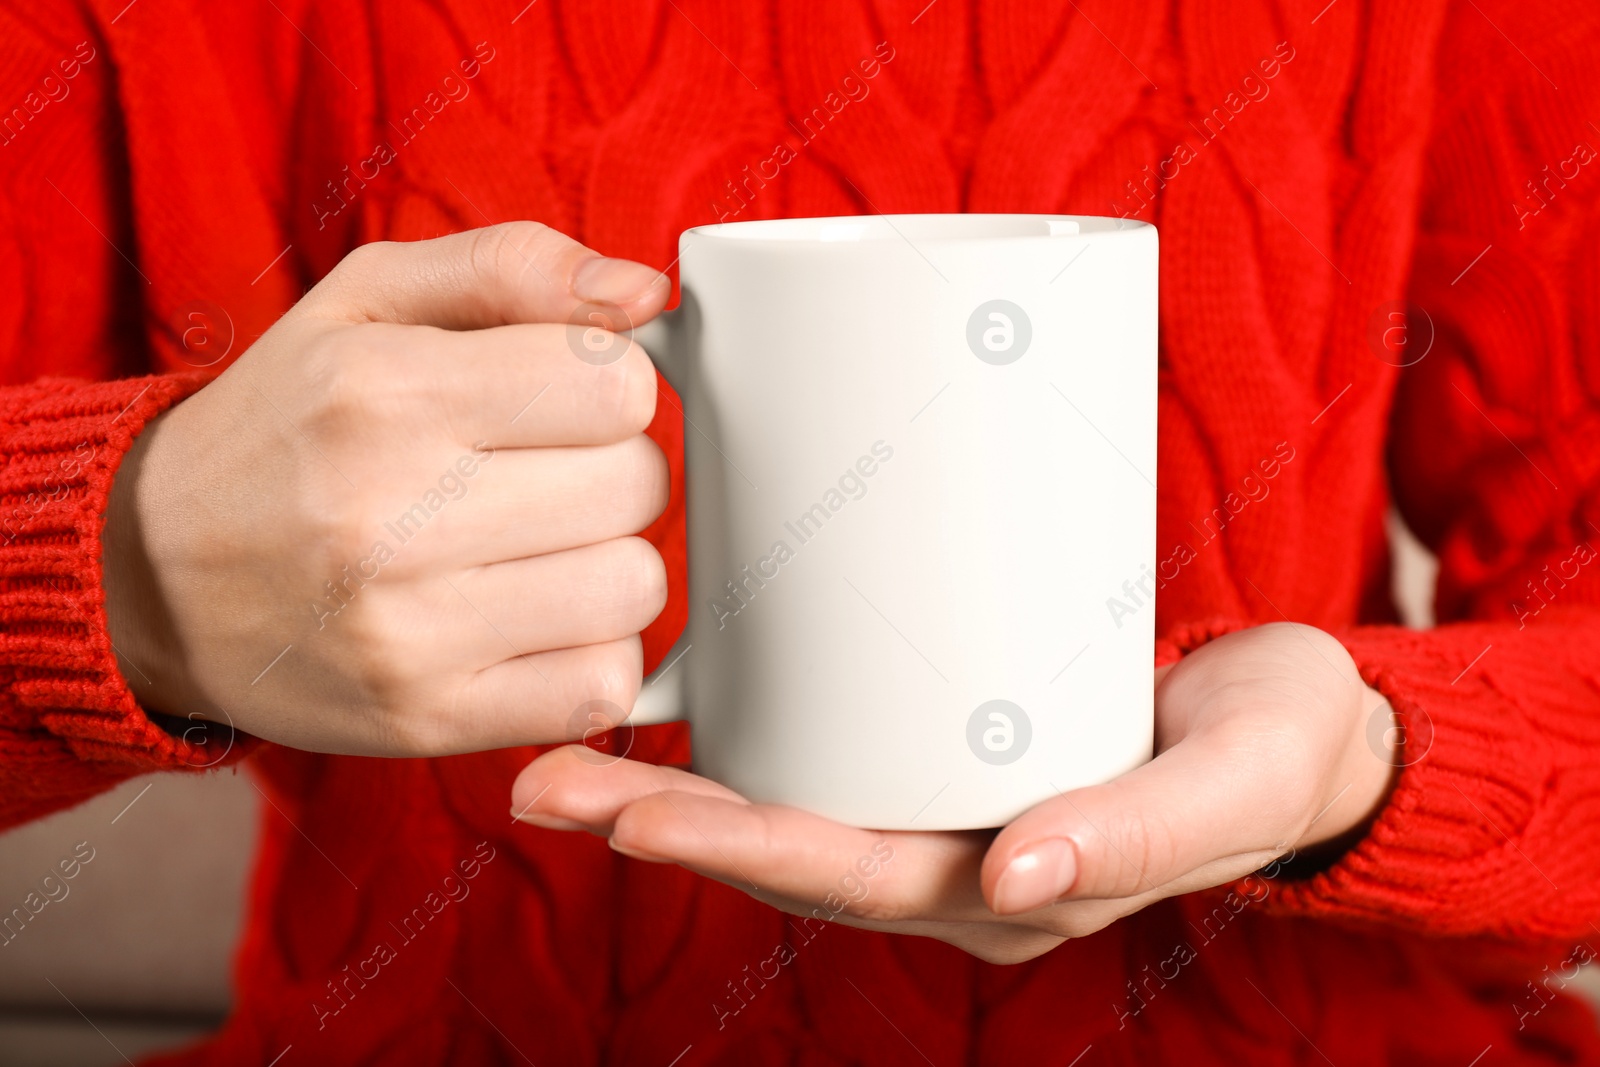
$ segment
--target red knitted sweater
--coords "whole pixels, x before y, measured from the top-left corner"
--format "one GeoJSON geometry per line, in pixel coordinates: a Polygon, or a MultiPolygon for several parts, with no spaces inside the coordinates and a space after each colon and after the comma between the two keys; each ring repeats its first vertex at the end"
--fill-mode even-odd
{"type": "MultiPolygon", "coordinates": [[[[1445,0],[1035,4],[912,0],[861,2],[361,0],[98,0],[0,7],[0,627],[0,826],[44,815],[139,774],[248,760],[270,794],[233,1019],[183,1063],[739,1064],[1600,1063],[1592,1018],[1557,990],[1600,935],[1600,833],[1600,474],[1600,12],[1588,1],[1445,0]],[[525,218],[544,220],[605,252],[668,267],[680,229],[726,217],[960,210],[1139,214],[1162,227],[1159,625],[1171,656],[1223,626],[1292,617],[1337,632],[1422,750],[1367,837],[1321,874],[1268,879],[1249,897],[1212,893],[1166,902],[1021,967],[989,967],[937,942],[829,928],[809,939],[779,913],[679,870],[632,863],[594,839],[509,825],[508,786],[531,749],[423,761],[326,757],[156,728],[119,677],[105,628],[97,543],[110,479],[139,427],[240,352],[353,245],[525,218]],[[1392,626],[1383,517],[1392,500],[1442,559],[1438,629],[1418,634],[1392,626]],[[1391,329],[1399,300],[1413,303],[1409,338],[1391,329]]],[[[682,510],[678,499],[651,532],[672,568],[671,604],[644,637],[652,665],[683,625],[682,510]]],[[[684,732],[640,731],[648,758],[685,759],[684,732]]],[[[675,407],[663,404],[652,432],[679,464],[675,407]]]]}

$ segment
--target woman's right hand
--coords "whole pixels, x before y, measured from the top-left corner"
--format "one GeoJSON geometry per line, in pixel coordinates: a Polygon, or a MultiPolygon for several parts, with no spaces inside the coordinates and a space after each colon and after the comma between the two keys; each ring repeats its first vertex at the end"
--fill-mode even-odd
{"type": "Polygon", "coordinates": [[[593,699],[631,708],[640,682],[639,634],[665,605],[663,560],[637,533],[663,512],[668,496],[668,462],[644,432],[656,408],[655,370],[637,344],[572,323],[641,324],[660,312],[670,292],[666,277],[638,263],[607,259],[543,225],[519,223],[414,243],[369,244],[352,253],[216,380],[145,429],[115,478],[104,540],[108,619],[124,674],[143,706],[169,715],[224,722],[257,736],[302,749],[375,755],[433,755],[570,739],[574,709],[593,699]]]}

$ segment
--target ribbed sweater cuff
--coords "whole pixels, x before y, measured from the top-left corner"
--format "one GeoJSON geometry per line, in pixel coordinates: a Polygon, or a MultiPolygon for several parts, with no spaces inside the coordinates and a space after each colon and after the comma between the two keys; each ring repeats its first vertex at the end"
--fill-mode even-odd
{"type": "Polygon", "coordinates": [[[1207,619],[1181,624],[1157,639],[1155,646],[1155,667],[1161,667],[1176,663],[1188,653],[1215,639],[1230,633],[1252,627],[1257,624],[1241,620],[1221,617],[1207,619]]]}
{"type": "MultiPolygon", "coordinates": [[[[1399,731],[1401,768],[1393,793],[1362,840],[1324,871],[1302,881],[1286,880],[1271,896],[1273,910],[1409,927],[1438,935],[1511,934],[1510,917],[1525,917],[1515,934],[1560,936],[1560,929],[1529,929],[1530,899],[1544,894],[1550,873],[1535,865],[1529,854],[1548,856],[1535,827],[1545,792],[1557,770],[1549,743],[1508,694],[1517,693],[1535,706],[1555,684],[1539,663],[1497,648],[1493,673],[1473,667],[1498,636],[1504,642],[1503,627],[1467,625],[1420,632],[1394,627],[1359,628],[1339,634],[1367,684],[1389,699],[1399,731]]],[[[1384,723],[1375,723],[1372,742],[1381,752],[1384,723]]]]}
{"type": "Polygon", "coordinates": [[[0,678],[17,710],[26,713],[20,724],[43,760],[50,761],[48,750],[62,744],[81,761],[122,765],[129,775],[151,770],[215,766],[238,758],[249,745],[219,726],[200,724],[170,734],[143,713],[117,667],[104,608],[101,537],[113,477],[138,433],[151,420],[207,383],[207,375],[187,374],[92,383],[47,378],[0,393],[0,579],[0,616],[7,624],[0,636],[0,678]]]}
{"type": "MultiPolygon", "coordinates": [[[[1362,839],[1319,871],[1297,878],[1293,862],[1278,866],[1265,906],[1270,912],[1406,928],[1441,936],[1562,937],[1569,933],[1555,912],[1529,906],[1559,882],[1577,884],[1590,874],[1580,863],[1566,870],[1572,849],[1562,846],[1561,820],[1540,816],[1553,780],[1563,772],[1545,732],[1531,723],[1524,709],[1581,706],[1587,689],[1551,666],[1557,652],[1495,647],[1492,664],[1481,662],[1492,643],[1506,644],[1504,626],[1463,624],[1427,631],[1367,626],[1337,633],[1367,684],[1388,699],[1402,744],[1396,757],[1402,765],[1391,795],[1362,839]]],[[[1257,624],[1215,618],[1178,627],[1157,643],[1157,665],[1174,662],[1211,640],[1257,624]]],[[[1386,717],[1369,725],[1369,743],[1381,754],[1390,724],[1386,717]]],[[[1255,875],[1234,886],[1252,899],[1261,888],[1255,875]]]]}

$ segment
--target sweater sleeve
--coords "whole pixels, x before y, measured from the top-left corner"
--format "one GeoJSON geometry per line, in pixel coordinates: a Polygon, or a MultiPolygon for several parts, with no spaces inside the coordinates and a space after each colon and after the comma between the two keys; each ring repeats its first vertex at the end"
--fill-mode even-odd
{"type": "Polygon", "coordinates": [[[1409,366],[1400,371],[1389,446],[1392,483],[1404,517],[1441,559],[1436,629],[1359,628],[1341,635],[1369,684],[1389,698],[1405,741],[1397,787],[1365,839],[1325,872],[1274,891],[1275,907],[1288,912],[1390,924],[1436,935],[1566,939],[1593,936],[1600,914],[1600,162],[1599,31],[1593,11],[1562,13],[1486,1],[1465,7],[1441,50],[1444,72],[1473,71],[1441,98],[1430,147],[1411,287],[1409,366]],[[1512,46],[1495,26],[1517,29],[1512,46]]]}
{"type": "Polygon", "coordinates": [[[246,742],[213,725],[177,721],[166,730],[142,713],[119,672],[105,617],[100,540],[111,481],[125,452],[148,421],[204,384],[201,373],[133,378],[149,365],[140,316],[144,289],[126,196],[114,81],[103,41],[69,6],[56,5],[46,25],[24,5],[0,4],[0,157],[0,431],[0,829],[79,802],[133,775],[155,770],[216,766],[242,755],[246,742]]]}
{"type": "Polygon", "coordinates": [[[48,379],[0,391],[0,576],[0,829],[75,803],[135,775],[156,770],[213,767],[244,753],[244,745],[223,727],[199,722],[174,724],[170,732],[142,713],[120,672],[107,629],[100,563],[100,537],[111,481],[124,454],[147,421],[200,385],[204,379],[197,375],[140,378],[98,383],[48,379]]]}

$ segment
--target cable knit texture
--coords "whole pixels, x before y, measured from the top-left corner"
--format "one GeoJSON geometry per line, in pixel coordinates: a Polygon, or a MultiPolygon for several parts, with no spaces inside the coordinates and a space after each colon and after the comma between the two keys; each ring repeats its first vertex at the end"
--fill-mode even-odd
{"type": "MultiPolygon", "coordinates": [[[[830,927],[809,938],[782,914],[680,870],[626,861],[595,839],[508,826],[508,786],[533,749],[420,761],[321,757],[264,746],[251,763],[271,797],[229,1025],[172,1063],[482,1064],[1424,1064],[1600,1062],[1593,1020],[1577,1003],[1527,985],[1600,933],[1600,568],[1600,207],[1600,15],[1589,1],[1446,0],[1035,4],[965,0],[672,0],[85,2],[0,6],[0,343],[4,542],[0,547],[0,817],[11,824],[86,797],[131,774],[212,761],[149,724],[118,677],[105,632],[96,556],[108,483],[134,432],[198,381],[178,373],[235,357],[352,246],[525,218],[546,221],[604,251],[671,268],[679,230],[720,219],[883,211],[1053,211],[1138,215],[1162,228],[1158,622],[1164,663],[1222,631],[1287,617],[1338,632],[1406,729],[1408,767],[1369,834],[1327,868],[1165,902],[1021,967],[992,968],[937,942],[830,927]],[[1419,633],[1393,626],[1383,514],[1392,501],[1441,559],[1438,629],[1419,633]],[[184,332],[196,306],[228,329],[199,347],[184,332]],[[1411,301],[1410,333],[1394,331],[1397,301],[1411,301]]],[[[670,606],[644,637],[655,664],[685,619],[681,496],[650,535],[670,564],[670,606]]],[[[640,730],[636,757],[685,760],[685,730],[640,730]]],[[[653,427],[681,487],[681,427],[664,404],[653,427]]]]}

